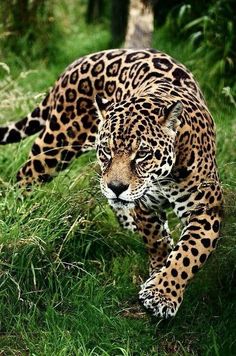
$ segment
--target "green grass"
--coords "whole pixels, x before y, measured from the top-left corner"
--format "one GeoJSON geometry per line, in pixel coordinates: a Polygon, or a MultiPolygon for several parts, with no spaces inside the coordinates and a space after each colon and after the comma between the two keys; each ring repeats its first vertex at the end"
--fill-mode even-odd
{"type": "MultiPolygon", "coordinates": [[[[180,310],[174,320],[164,321],[153,320],[142,311],[137,302],[137,295],[141,281],[147,277],[147,257],[139,237],[121,229],[99,191],[98,178],[95,172],[95,157],[93,153],[85,155],[48,185],[36,188],[30,196],[23,200],[15,185],[15,173],[24,161],[32,143],[32,138],[18,144],[2,147],[0,153],[0,195],[0,355],[180,355],[236,355],[236,287],[235,250],[236,226],[235,222],[236,152],[235,140],[236,126],[236,109],[229,108],[225,98],[214,95],[214,83],[210,86],[205,69],[205,75],[200,75],[197,61],[188,45],[171,43],[164,30],[156,33],[154,41],[155,47],[166,51],[189,66],[193,71],[206,92],[209,105],[217,125],[218,163],[223,186],[228,193],[224,227],[222,233],[223,238],[216,252],[190,285],[180,310]]],[[[106,28],[100,25],[88,28],[82,23],[78,31],[73,30],[70,37],[64,41],[65,51],[53,64],[41,59],[30,64],[15,61],[12,54],[5,61],[10,65],[11,77],[2,71],[3,80],[0,87],[0,117],[2,121],[21,117],[31,110],[37,100],[36,94],[46,91],[66,64],[80,55],[107,47],[110,38],[106,28]],[[21,72],[31,70],[36,70],[25,78],[17,79],[21,72]]],[[[171,216],[171,224],[173,230],[177,220],[171,216]]]]}

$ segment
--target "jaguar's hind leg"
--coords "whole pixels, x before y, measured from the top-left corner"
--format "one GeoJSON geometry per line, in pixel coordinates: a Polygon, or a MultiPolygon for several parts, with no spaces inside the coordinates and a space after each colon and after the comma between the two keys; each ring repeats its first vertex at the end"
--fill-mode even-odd
{"type": "Polygon", "coordinates": [[[84,152],[95,148],[94,146],[97,129],[97,123],[95,119],[91,124],[91,118],[87,118],[88,124],[86,128],[80,123],[81,119],[67,120],[64,116],[64,122],[68,122],[62,124],[61,119],[62,115],[59,120],[57,116],[52,114],[50,120],[47,121],[45,129],[41,132],[40,136],[36,139],[29,156],[29,159],[19,171],[17,175],[17,179],[20,187],[28,187],[34,183],[40,183],[52,180],[56,173],[66,168],[72,160],[80,155],[84,152]]]}

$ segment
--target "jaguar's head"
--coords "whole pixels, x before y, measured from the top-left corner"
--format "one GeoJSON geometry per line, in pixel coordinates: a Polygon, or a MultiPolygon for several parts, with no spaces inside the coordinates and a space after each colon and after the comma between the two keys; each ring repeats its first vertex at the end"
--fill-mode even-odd
{"type": "Polygon", "coordinates": [[[180,123],[179,118],[182,112],[183,107],[180,101],[170,102],[166,105],[154,95],[135,97],[116,103],[112,103],[96,95],[96,105],[100,121],[96,146],[98,159],[101,167],[101,188],[102,192],[107,198],[110,204],[115,207],[134,206],[135,202],[143,197],[153,184],[169,175],[175,162],[175,154],[174,145],[176,136],[177,128],[180,123]]]}

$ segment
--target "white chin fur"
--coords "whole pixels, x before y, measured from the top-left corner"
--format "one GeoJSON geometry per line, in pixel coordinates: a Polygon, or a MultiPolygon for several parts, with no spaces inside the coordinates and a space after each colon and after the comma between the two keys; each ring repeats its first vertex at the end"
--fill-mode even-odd
{"type": "Polygon", "coordinates": [[[113,206],[111,207],[118,209],[116,208],[122,209],[127,208],[125,209],[130,209],[134,208],[135,205],[134,202],[124,201],[116,199],[115,200],[113,199],[108,199],[108,202],[110,206],[113,206]]]}

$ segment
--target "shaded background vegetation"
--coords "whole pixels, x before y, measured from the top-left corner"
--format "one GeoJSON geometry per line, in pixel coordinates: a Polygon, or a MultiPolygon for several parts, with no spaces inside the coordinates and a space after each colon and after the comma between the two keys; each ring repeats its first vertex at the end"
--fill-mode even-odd
{"type": "MultiPolygon", "coordinates": [[[[81,0],[65,2],[42,0],[12,0],[1,2],[0,7],[1,23],[0,34],[2,55],[6,57],[10,50],[27,61],[44,56],[45,60],[51,61],[56,56],[63,52],[61,44],[66,36],[70,36],[71,27],[78,26],[78,28],[85,19],[88,24],[101,23],[110,30],[110,36],[109,47],[121,46],[125,36],[128,15],[129,1],[125,0],[116,1],[100,0],[81,0]],[[67,8],[74,6],[74,13],[72,19],[68,14],[67,8]],[[83,18],[81,18],[81,7],[84,11],[83,18]]],[[[216,85],[214,89],[221,91],[225,87],[229,87],[232,95],[235,95],[236,89],[235,79],[236,75],[235,65],[236,55],[236,16],[234,0],[212,0],[208,1],[198,0],[185,1],[169,0],[164,1],[152,0],[144,0],[152,5],[155,16],[155,24],[156,30],[165,24],[170,41],[174,36],[176,41],[191,44],[194,54],[192,60],[198,62],[199,70],[203,72],[207,64],[209,69],[208,78],[213,78],[216,85]]],[[[226,91],[226,96],[230,93],[226,91]]]]}
{"type": "MultiPolygon", "coordinates": [[[[168,321],[151,320],[137,305],[137,295],[141,281],[147,277],[147,257],[139,237],[120,229],[105,201],[99,193],[98,178],[95,172],[95,157],[93,153],[85,155],[47,186],[35,188],[33,195],[23,200],[15,185],[15,174],[26,158],[33,139],[26,140],[18,144],[1,147],[0,158],[0,354],[5,355],[228,355],[236,355],[236,253],[235,249],[236,229],[235,217],[236,157],[235,59],[236,53],[234,0],[200,1],[152,0],[155,17],[155,30],[153,34],[153,47],[165,51],[188,66],[193,71],[203,90],[217,125],[218,164],[227,203],[222,241],[217,251],[189,287],[182,306],[175,319],[168,321]]],[[[104,0],[11,0],[0,2],[0,122],[19,119],[32,109],[59,74],[69,63],[80,56],[107,48],[121,46],[125,36],[128,13],[128,1],[104,0]]],[[[179,233],[179,225],[175,217],[169,212],[172,233],[176,239],[179,233]]]]}

